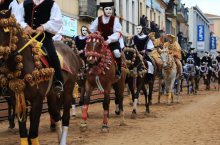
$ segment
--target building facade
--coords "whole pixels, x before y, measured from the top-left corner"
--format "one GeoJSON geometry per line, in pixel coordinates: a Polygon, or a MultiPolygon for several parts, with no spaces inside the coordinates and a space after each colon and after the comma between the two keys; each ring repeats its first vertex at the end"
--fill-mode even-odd
{"type": "Polygon", "coordinates": [[[220,16],[211,14],[205,14],[208,19],[209,19],[210,23],[210,29],[212,33],[213,31],[213,36],[216,37],[216,49],[220,51],[220,26],[219,28],[220,24],[220,16]]]}
{"type": "Polygon", "coordinates": [[[149,29],[150,27],[150,22],[154,22],[158,25],[159,29],[165,31],[166,29],[166,18],[165,11],[167,7],[167,4],[162,0],[147,0],[146,7],[146,16],[147,16],[149,21],[148,23],[149,29]]]}
{"type": "Polygon", "coordinates": [[[187,50],[189,34],[188,31],[189,28],[187,27],[189,26],[188,23],[188,8],[185,7],[185,4],[183,4],[182,5],[181,0],[177,0],[177,13],[176,17],[177,21],[177,27],[176,25],[177,35],[178,41],[182,49],[187,50]]]}
{"type": "Polygon", "coordinates": [[[192,47],[196,48],[197,52],[200,57],[203,56],[205,51],[210,51],[210,30],[209,25],[210,23],[206,16],[203,13],[199,8],[198,6],[194,6],[189,9],[189,23],[188,21],[189,27],[189,41],[192,42],[192,47]]]}

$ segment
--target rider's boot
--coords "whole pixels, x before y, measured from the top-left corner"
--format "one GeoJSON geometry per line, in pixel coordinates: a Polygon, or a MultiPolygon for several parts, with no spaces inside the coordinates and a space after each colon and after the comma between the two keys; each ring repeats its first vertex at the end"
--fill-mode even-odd
{"type": "Polygon", "coordinates": [[[63,92],[64,88],[63,90],[63,84],[64,80],[63,82],[63,76],[62,76],[60,64],[56,64],[54,67],[55,71],[55,76],[56,80],[54,82],[54,91],[59,94],[63,92]]]}
{"type": "Polygon", "coordinates": [[[116,78],[120,79],[121,75],[121,58],[122,57],[118,58],[115,59],[117,64],[116,73],[116,78]]]}

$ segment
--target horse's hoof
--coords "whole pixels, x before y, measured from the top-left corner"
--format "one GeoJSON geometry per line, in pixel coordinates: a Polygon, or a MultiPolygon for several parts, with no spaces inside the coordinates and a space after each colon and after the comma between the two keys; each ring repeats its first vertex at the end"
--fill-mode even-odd
{"type": "Polygon", "coordinates": [[[120,121],[120,126],[126,126],[127,125],[123,120],[121,123],[120,121]]]}
{"type": "Polygon", "coordinates": [[[150,114],[150,110],[148,108],[145,113],[145,115],[146,115],[150,114]]]}
{"type": "Polygon", "coordinates": [[[107,125],[103,125],[101,129],[101,132],[104,133],[108,133],[109,131],[109,127],[107,125]]]}
{"type": "Polygon", "coordinates": [[[134,108],[131,115],[131,119],[135,119],[136,117],[137,112],[136,111],[134,108]]]}
{"type": "Polygon", "coordinates": [[[87,124],[86,123],[81,123],[80,130],[82,132],[88,131],[87,130],[87,124]]]}
{"type": "Polygon", "coordinates": [[[120,115],[120,111],[115,111],[116,116],[117,115],[120,115]]]}
{"type": "Polygon", "coordinates": [[[18,129],[14,127],[15,128],[10,128],[9,126],[8,131],[14,134],[17,134],[19,130],[18,129]]]}
{"type": "Polygon", "coordinates": [[[171,104],[170,100],[169,102],[168,100],[167,105],[170,106],[171,104]]]}
{"type": "Polygon", "coordinates": [[[51,132],[55,132],[56,131],[56,127],[55,124],[51,124],[50,126],[50,130],[51,132]]]}

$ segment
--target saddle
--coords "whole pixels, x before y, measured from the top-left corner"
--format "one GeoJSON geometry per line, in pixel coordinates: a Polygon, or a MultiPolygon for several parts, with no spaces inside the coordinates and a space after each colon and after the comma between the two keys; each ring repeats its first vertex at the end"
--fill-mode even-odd
{"type": "MultiPolygon", "coordinates": [[[[68,64],[66,62],[63,56],[57,51],[56,51],[60,62],[61,68],[62,70],[67,72],[73,74],[73,73],[70,68],[68,64]]],[[[43,63],[45,67],[49,67],[50,66],[49,61],[50,63],[50,58],[42,54],[41,53],[40,58],[41,62],[43,63]]],[[[46,50],[42,48],[45,53],[47,54],[46,50]]]]}

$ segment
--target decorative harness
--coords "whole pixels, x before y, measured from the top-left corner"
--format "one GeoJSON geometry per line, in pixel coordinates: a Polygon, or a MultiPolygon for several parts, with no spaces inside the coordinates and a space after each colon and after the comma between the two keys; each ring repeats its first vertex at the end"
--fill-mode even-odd
{"type": "MultiPolygon", "coordinates": [[[[9,18],[1,18],[0,23],[0,25],[3,29],[5,33],[9,33],[9,45],[7,46],[0,46],[0,55],[1,59],[8,60],[8,59],[13,57],[16,64],[15,69],[14,71],[10,71],[7,67],[7,63],[6,62],[2,65],[0,67],[0,87],[3,88],[8,88],[8,87],[14,92],[16,100],[16,112],[19,121],[24,121],[26,117],[26,105],[24,93],[24,90],[26,86],[26,81],[30,86],[34,86],[34,85],[38,86],[39,83],[47,81],[52,80],[54,73],[54,69],[52,68],[43,68],[39,55],[44,54],[41,50],[41,42],[37,42],[36,39],[40,34],[38,34],[29,40],[28,36],[23,34],[22,30],[20,28],[19,24],[16,23],[16,20],[14,16],[10,16],[9,18]],[[28,74],[24,74],[24,78],[20,78],[22,77],[22,71],[24,67],[23,62],[23,57],[20,53],[28,46],[32,46],[32,54],[35,67],[35,68],[32,72],[28,74]],[[17,34],[20,32],[21,36],[27,43],[21,48],[17,48],[17,44],[19,41],[17,34]]],[[[1,14],[5,14],[4,10],[1,14]]]]}
{"type": "Polygon", "coordinates": [[[126,47],[125,49],[124,47],[124,51],[123,49],[125,55],[126,55],[126,52],[130,52],[133,53],[133,56],[131,60],[127,60],[126,57],[125,57],[126,61],[125,59],[127,65],[129,66],[127,67],[132,67],[130,71],[130,69],[127,70],[129,75],[130,75],[135,78],[137,78],[139,76],[142,78],[144,75],[145,74],[147,73],[147,69],[143,61],[143,59],[141,55],[139,53],[137,49],[133,48],[126,47]],[[135,61],[138,60],[135,58],[139,57],[140,61],[140,62],[136,64],[138,65],[135,65],[135,61]]]}

